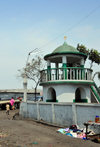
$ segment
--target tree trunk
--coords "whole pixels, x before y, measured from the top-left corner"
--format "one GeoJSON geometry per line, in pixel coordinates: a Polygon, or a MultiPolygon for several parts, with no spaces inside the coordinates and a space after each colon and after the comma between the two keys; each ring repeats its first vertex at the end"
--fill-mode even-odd
{"type": "Polygon", "coordinates": [[[36,97],[37,91],[37,87],[39,83],[39,80],[36,84],[35,91],[35,100],[36,102],[36,97]]]}
{"type": "Polygon", "coordinates": [[[35,100],[36,102],[36,97],[37,89],[35,86],[35,100]]]}

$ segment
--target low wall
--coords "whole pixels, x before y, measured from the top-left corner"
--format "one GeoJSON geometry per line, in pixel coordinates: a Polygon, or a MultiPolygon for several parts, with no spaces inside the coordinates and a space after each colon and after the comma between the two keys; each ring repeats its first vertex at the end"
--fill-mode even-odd
{"type": "Polygon", "coordinates": [[[22,117],[34,119],[39,120],[43,120],[50,123],[63,126],[69,126],[73,124],[77,124],[78,126],[83,127],[84,122],[86,122],[90,120],[94,121],[96,115],[100,116],[100,104],[88,104],[70,103],[54,103],[48,102],[50,103],[38,102],[34,102],[28,101],[27,103],[23,102],[21,103],[20,110],[20,115],[22,115],[22,117]]]}

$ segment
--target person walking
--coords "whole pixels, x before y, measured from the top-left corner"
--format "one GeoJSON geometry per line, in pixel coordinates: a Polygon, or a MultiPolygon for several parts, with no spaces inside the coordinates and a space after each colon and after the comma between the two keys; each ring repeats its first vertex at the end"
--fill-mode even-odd
{"type": "Polygon", "coordinates": [[[7,117],[9,115],[10,107],[9,103],[7,103],[6,106],[6,111],[7,117]]]}

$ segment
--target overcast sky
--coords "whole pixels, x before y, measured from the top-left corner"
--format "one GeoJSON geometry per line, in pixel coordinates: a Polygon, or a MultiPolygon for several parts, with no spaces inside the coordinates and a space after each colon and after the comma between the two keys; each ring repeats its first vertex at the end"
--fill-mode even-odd
{"type": "MultiPolygon", "coordinates": [[[[45,54],[50,53],[58,46],[63,44],[64,40],[64,36],[67,36],[67,43],[75,47],[76,47],[78,43],[83,44],[89,48],[93,48],[98,50],[100,53],[100,0],[44,0],[0,0],[0,89],[23,88],[22,79],[17,77],[18,73],[18,69],[23,68],[26,62],[27,56],[29,52],[35,48],[40,48],[41,52],[45,55],[45,54]]],[[[100,66],[94,64],[93,68],[95,72],[96,71],[100,70],[100,66]]],[[[32,88],[33,87],[32,82],[27,87],[32,88]]],[[[96,79],[98,85],[100,82],[96,79]]],[[[90,65],[87,63],[87,68],[90,65]]],[[[32,58],[35,56],[31,54],[32,58]]]]}

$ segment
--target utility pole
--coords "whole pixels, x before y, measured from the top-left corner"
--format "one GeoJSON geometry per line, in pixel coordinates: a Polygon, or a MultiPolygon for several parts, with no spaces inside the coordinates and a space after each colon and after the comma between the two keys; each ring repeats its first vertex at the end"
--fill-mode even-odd
{"type": "Polygon", "coordinates": [[[28,53],[28,57],[27,57],[25,69],[23,82],[24,94],[24,102],[27,102],[27,77],[26,70],[29,59],[29,57],[31,54],[32,53],[38,49],[39,48],[36,48],[34,49],[30,52],[28,53]]]}

